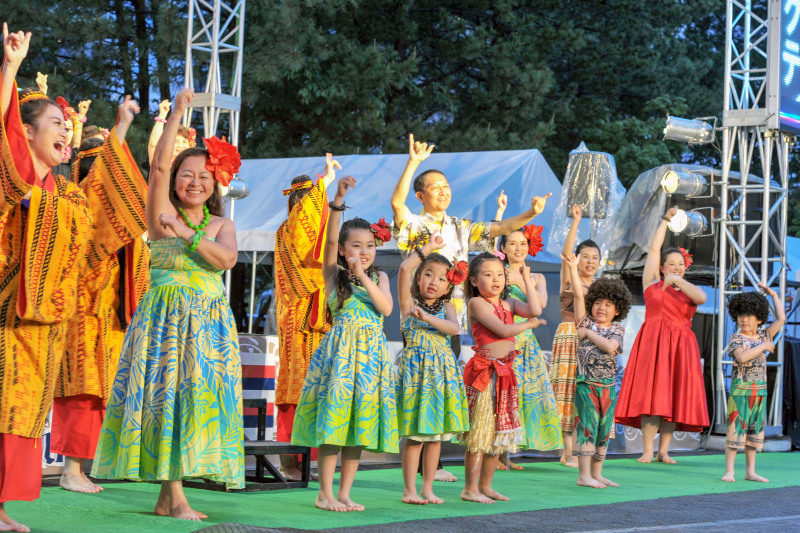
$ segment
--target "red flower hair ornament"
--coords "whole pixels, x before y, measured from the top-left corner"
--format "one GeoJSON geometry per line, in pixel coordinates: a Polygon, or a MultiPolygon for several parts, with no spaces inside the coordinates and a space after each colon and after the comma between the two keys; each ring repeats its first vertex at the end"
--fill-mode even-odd
{"type": "Polygon", "coordinates": [[[528,241],[528,255],[535,257],[543,248],[543,237],[542,239],[543,226],[537,226],[532,224],[523,227],[523,235],[528,241]]]}
{"type": "Polygon", "coordinates": [[[691,265],[693,262],[693,255],[689,254],[687,250],[683,248],[679,248],[679,250],[682,255],[684,259],[685,264],[685,268],[688,269],[691,265]]]}
{"type": "Polygon", "coordinates": [[[454,266],[447,272],[446,277],[448,281],[451,285],[458,285],[462,283],[466,280],[468,273],[468,266],[467,262],[463,261],[457,261],[459,262],[454,262],[454,266]]]}
{"type": "Polygon", "coordinates": [[[64,115],[64,120],[69,119],[73,121],[73,123],[76,121],[78,114],[73,107],[69,106],[69,103],[62,96],[58,96],[56,100],[56,104],[60,107],[64,115]]]}
{"type": "Polygon", "coordinates": [[[214,177],[222,186],[228,186],[232,180],[234,175],[239,171],[241,164],[241,158],[236,147],[226,141],[225,135],[220,139],[215,136],[203,139],[206,149],[210,153],[204,167],[215,176],[214,177]]]}
{"type": "Polygon", "coordinates": [[[381,240],[381,245],[387,242],[391,239],[391,232],[389,224],[386,222],[385,217],[381,217],[376,224],[370,224],[371,229],[376,239],[381,240]]]}

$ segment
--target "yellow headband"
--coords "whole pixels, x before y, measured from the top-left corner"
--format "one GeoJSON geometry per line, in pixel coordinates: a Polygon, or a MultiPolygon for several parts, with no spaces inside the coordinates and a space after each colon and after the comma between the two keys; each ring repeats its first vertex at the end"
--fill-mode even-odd
{"type": "Polygon", "coordinates": [[[310,189],[313,185],[310,179],[293,185],[292,184],[291,188],[283,190],[283,196],[287,196],[294,192],[298,190],[310,189]]]}
{"type": "Polygon", "coordinates": [[[31,91],[19,100],[19,106],[30,101],[41,99],[48,99],[47,95],[39,91],[31,91]]]}

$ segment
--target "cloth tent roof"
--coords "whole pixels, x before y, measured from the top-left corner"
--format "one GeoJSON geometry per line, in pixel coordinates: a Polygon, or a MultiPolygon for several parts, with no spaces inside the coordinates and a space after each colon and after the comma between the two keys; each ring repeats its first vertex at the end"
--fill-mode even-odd
{"type": "MultiPolygon", "coordinates": [[[[505,151],[450,153],[434,153],[420,165],[419,172],[429,169],[440,169],[448,178],[454,195],[447,214],[487,221],[494,219],[497,207],[496,199],[502,189],[508,197],[507,218],[530,209],[532,197],[553,193],[543,213],[534,219],[535,224],[544,226],[543,235],[548,235],[561,185],[539,150],[505,151]]],[[[296,175],[306,174],[314,178],[324,167],[324,157],[243,160],[238,177],[248,183],[251,192],[247,198],[236,201],[234,213],[239,249],[243,251],[273,251],[275,242],[275,232],[286,217],[286,198],[281,193],[296,175]]],[[[357,216],[375,222],[381,217],[392,220],[391,195],[408,159],[406,154],[391,155],[359,155],[335,156],[342,166],[337,176],[353,175],[359,182],[346,198],[349,208],[345,213],[345,219],[357,216]]],[[[421,205],[414,196],[413,187],[406,202],[413,212],[421,212],[421,205]]],[[[558,262],[558,258],[543,250],[536,256],[537,261],[558,262]]],[[[391,240],[381,250],[396,249],[395,243],[391,240]]],[[[336,187],[334,183],[328,188],[329,197],[333,196],[336,187]]]]}

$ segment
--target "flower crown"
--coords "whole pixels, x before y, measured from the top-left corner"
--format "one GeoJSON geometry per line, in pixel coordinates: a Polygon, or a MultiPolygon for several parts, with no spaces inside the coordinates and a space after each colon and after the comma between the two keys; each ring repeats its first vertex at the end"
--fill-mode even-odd
{"type": "Polygon", "coordinates": [[[239,171],[241,164],[241,158],[238,152],[237,147],[227,142],[224,135],[221,140],[215,136],[203,139],[206,149],[210,153],[204,167],[215,176],[214,177],[222,186],[228,186],[232,180],[234,175],[239,171]]]}
{"type": "Polygon", "coordinates": [[[292,185],[289,189],[283,189],[283,196],[287,196],[291,194],[296,191],[301,190],[312,188],[312,184],[311,180],[306,180],[292,185]]]}
{"type": "Polygon", "coordinates": [[[693,255],[689,254],[687,250],[683,248],[678,248],[684,259],[685,264],[685,268],[687,269],[692,265],[693,261],[693,255]]]}
{"type": "Polygon", "coordinates": [[[196,141],[197,133],[195,128],[191,127],[188,128],[189,138],[189,144],[192,148],[196,147],[196,141]]]}
{"type": "Polygon", "coordinates": [[[45,99],[49,99],[47,95],[39,90],[30,90],[18,101],[19,105],[21,105],[34,100],[45,99]]]}
{"type": "Polygon", "coordinates": [[[543,248],[543,237],[542,239],[543,226],[538,226],[531,224],[523,227],[523,236],[528,240],[528,255],[535,257],[543,248]]]}
{"type": "Polygon", "coordinates": [[[452,268],[447,272],[446,277],[449,283],[454,286],[463,283],[466,279],[468,275],[468,265],[466,261],[455,261],[454,259],[452,268]]]}
{"type": "Polygon", "coordinates": [[[77,122],[78,114],[73,107],[69,106],[69,103],[62,96],[58,96],[56,100],[57,105],[61,108],[64,115],[65,120],[68,119],[72,120],[73,124],[77,122]]]}
{"type": "Polygon", "coordinates": [[[371,231],[372,231],[376,239],[381,241],[381,246],[387,242],[391,239],[391,232],[389,224],[386,222],[385,217],[381,217],[378,222],[374,224],[370,224],[371,231]]]}
{"type": "Polygon", "coordinates": [[[110,135],[110,130],[107,128],[102,128],[101,130],[102,136],[105,138],[103,139],[108,139],[110,135]]]}

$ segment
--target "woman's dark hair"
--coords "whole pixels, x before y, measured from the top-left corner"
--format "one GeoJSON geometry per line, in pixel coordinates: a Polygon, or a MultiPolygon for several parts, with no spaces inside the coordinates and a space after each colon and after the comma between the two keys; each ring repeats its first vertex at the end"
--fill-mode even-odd
{"type": "Polygon", "coordinates": [[[769,304],[767,299],[762,293],[753,291],[748,291],[731,296],[728,303],[728,311],[731,317],[735,320],[740,316],[754,316],[760,325],[766,322],[769,316],[769,304]]]}
{"type": "Polygon", "coordinates": [[[616,309],[615,321],[621,321],[625,319],[633,303],[633,298],[629,290],[621,279],[602,278],[593,282],[588,291],[585,297],[585,306],[587,314],[591,316],[593,304],[598,300],[605,299],[613,302],[616,309]]]}
{"type": "MultiPolygon", "coordinates": [[[[203,148],[196,147],[183,150],[174,160],[170,173],[169,197],[170,201],[177,210],[182,206],[175,190],[175,185],[178,171],[183,162],[189,157],[196,156],[201,156],[208,159],[209,154],[207,150],[203,148]]],[[[210,213],[217,216],[225,216],[225,211],[222,205],[221,194],[219,184],[214,178],[214,189],[212,194],[205,203],[208,208],[210,213]]]]}
{"type": "MultiPolygon", "coordinates": [[[[502,235],[499,240],[498,245],[498,250],[502,252],[505,257],[502,261],[503,261],[505,265],[509,264],[508,258],[508,254],[504,250],[506,246],[507,241],[507,237],[512,234],[518,232],[522,233],[524,238],[523,228],[515,230],[506,235],[502,235]]],[[[526,240],[527,242],[527,237],[526,240]]]]}
{"type": "MultiPolygon", "coordinates": [[[[78,183],[81,183],[87,176],[97,156],[97,155],[80,158],[78,165],[78,183]]],[[[104,144],[103,140],[95,138],[90,138],[81,142],[79,152],[83,152],[97,148],[104,144]]]]}
{"type": "Polygon", "coordinates": [[[599,246],[594,240],[588,239],[581,242],[577,247],[575,253],[576,256],[580,254],[583,249],[588,248],[596,248],[601,255],[601,251],[599,246]]]}
{"type": "MultiPolygon", "coordinates": [[[[496,256],[489,252],[485,252],[480,254],[470,261],[468,269],[468,274],[466,282],[467,284],[467,289],[465,292],[468,300],[470,298],[479,296],[478,288],[471,283],[471,278],[477,278],[483,263],[487,261],[498,261],[505,268],[505,264],[496,256]]],[[[504,278],[504,288],[500,296],[501,300],[507,298],[509,293],[508,282],[506,278],[504,278]]]]}
{"type": "MultiPolygon", "coordinates": [[[[54,106],[61,111],[61,109],[56,102],[48,98],[37,98],[28,101],[20,105],[20,115],[22,123],[36,127],[36,124],[47,107],[50,105],[54,106]]],[[[34,89],[25,89],[19,96],[20,100],[33,93],[41,93],[41,91],[34,89]]]]}
{"type": "MultiPolygon", "coordinates": [[[[303,198],[310,192],[310,188],[304,189],[296,190],[289,194],[288,203],[288,211],[291,212],[292,208],[303,198]]],[[[308,182],[312,181],[310,177],[306,175],[301,175],[296,177],[292,179],[291,185],[295,185],[299,183],[308,182]]]]}
{"type": "MultiPolygon", "coordinates": [[[[427,264],[434,263],[443,265],[448,269],[452,268],[452,263],[442,255],[438,253],[430,253],[422,262],[415,271],[411,287],[411,294],[414,299],[418,300],[423,299],[419,290],[419,282],[422,272],[427,264]]],[[[438,299],[445,301],[449,301],[451,297],[454,286],[450,285],[448,291],[438,299]]]]}
{"type": "MultiPolygon", "coordinates": [[[[346,258],[337,252],[337,264],[341,267],[338,272],[335,283],[335,288],[337,296],[337,309],[341,309],[346,301],[352,294],[352,289],[350,281],[349,268],[346,258]]],[[[338,244],[343,247],[348,238],[352,230],[366,230],[371,232],[372,230],[369,222],[360,218],[354,218],[343,222],[339,233],[338,244]]],[[[373,273],[377,271],[374,267],[370,266],[365,272],[368,276],[372,277],[373,273]]]]}
{"type": "Polygon", "coordinates": [[[680,255],[685,261],[683,254],[679,248],[671,247],[661,252],[660,265],[663,266],[666,261],[668,256],[676,253],[680,255]]]}
{"type": "Polygon", "coordinates": [[[444,173],[442,171],[434,169],[429,169],[419,174],[414,180],[413,184],[413,188],[415,193],[424,191],[425,181],[425,177],[430,174],[436,173],[444,176],[444,173]]]}

